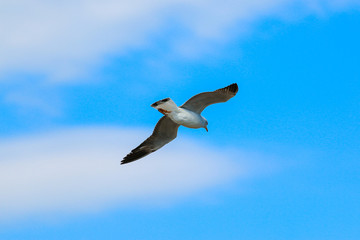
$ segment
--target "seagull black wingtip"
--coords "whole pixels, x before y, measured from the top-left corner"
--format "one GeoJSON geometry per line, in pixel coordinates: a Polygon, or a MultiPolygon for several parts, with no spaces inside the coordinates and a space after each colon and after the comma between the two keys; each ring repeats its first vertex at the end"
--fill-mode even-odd
{"type": "Polygon", "coordinates": [[[234,83],[232,84],[227,87],[229,90],[229,91],[234,93],[235,95],[238,91],[238,87],[237,83],[234,83]]]}
{"type": "Polygon", "coordinates": [[[238,87],[237,83],[233,83],[223,88],[216,90],[215,91],[215,92],[219,92],[232,95],[233,96],[235,96],[236,95],[238,91],[238,87]]]}

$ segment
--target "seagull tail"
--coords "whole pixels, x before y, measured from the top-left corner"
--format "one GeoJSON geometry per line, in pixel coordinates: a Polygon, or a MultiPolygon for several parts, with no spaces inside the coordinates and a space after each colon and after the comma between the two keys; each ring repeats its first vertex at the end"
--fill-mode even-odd
{"type": "Polygon", "coordinates": [[[178,111],[178,107],[171,98],[167,98],[160,100],[152,104],[151,107],[155,108],[155,109],[163,111],[164,110],[166,111],[164,112],[169,112],[178,111]]]}

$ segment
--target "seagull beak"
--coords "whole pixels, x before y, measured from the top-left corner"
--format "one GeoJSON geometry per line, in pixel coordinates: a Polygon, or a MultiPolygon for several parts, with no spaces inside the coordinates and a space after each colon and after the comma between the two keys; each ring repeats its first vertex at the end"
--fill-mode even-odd
{"type": "Polygon", "coordinates": [[[207,132],[208,132],[208,129],[206,125],[205,127],[204,127],[207,132]]]}

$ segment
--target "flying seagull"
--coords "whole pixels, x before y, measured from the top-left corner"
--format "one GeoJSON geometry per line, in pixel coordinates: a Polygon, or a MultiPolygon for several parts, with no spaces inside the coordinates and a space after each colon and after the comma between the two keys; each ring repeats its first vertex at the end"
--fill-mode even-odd
{"type": "Polygon", "coordinates": [[[192,97],[181,106],[179,108],[169,97],[156,102],[150,106],[153,107],[164,115],[158,122],[155,127],[151,136],[125,156],[121,163],[124,164],[137,160],[159,149],[176,138],[178,129],[180,125],[190,128],[203,128],[207,131],[208,120],[201,116],[201,112],[208,106],[216,103],[225,102],[236,95],[238,88],[237,84],[234,83],[226,87],[210,92],[203,92],[192,97]]]}

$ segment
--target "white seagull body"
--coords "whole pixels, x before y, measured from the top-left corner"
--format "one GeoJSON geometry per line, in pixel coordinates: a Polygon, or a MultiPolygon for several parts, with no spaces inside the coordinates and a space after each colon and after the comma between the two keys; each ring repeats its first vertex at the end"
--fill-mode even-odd
{"type": "Polygon", "coordinates": [[[150,105],[166,116],[160,119],[156,125],[152,135],[141,144],[130,152],[121,162],[122,165],[139,159],[157,150],[174,139],[176,138],[178,129],[180,125],[190,128],[204,128],[208,131],[207,127],[208,123],[206,119],[201,116],[201,112],[208,106],[215,103],[225,102],[236,95],[238,88],[237,84],[235,83],[223,88],[222,88],[212,92],[204,92],[196,95],[191,98],[181,106],[179,107],[169,98],[164,99],[156,102],[150,105]]]}
{"type": "Polygon", "coordinates": [[[173,121],[178,124],[190,128],[206,128],[207,124],[207,120],[199,114],[199,113],[188,110],[185,108],[181,107],[177,107],[175,103],[169,98],[163,100],[161,100],[160,103],[152,104],[151,106],[157,109],[162,113],[168,117],[173,121]]]}

